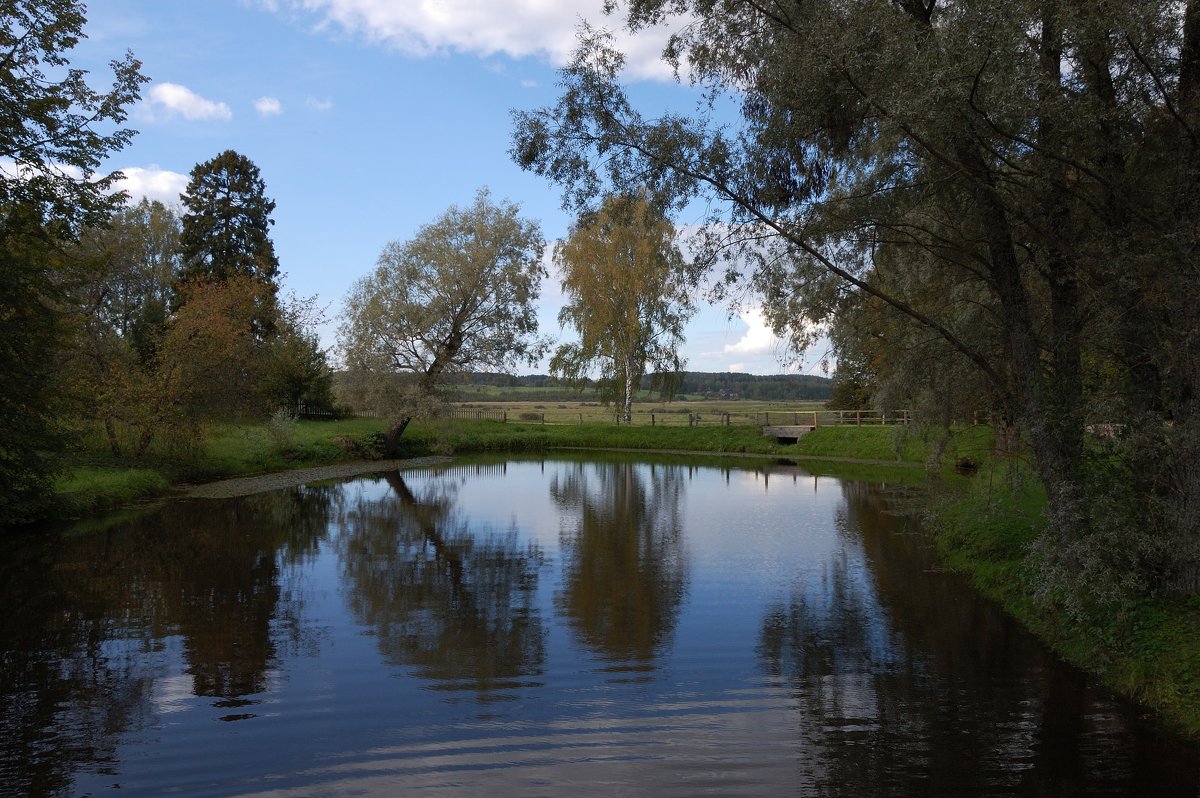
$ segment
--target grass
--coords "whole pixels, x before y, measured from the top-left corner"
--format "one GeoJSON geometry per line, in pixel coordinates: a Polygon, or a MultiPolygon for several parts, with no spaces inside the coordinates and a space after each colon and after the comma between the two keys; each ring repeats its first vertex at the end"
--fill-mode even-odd
{"type": "Polygon", "coordinates": [[[941,558],[948,566],[967,575],[976,589],[999,603],[1005,610],[1050,645],[1062,658],[1095,675],[1111,689],[1155,710],[1167,723],[1193,738],[1200,739],[1200,597],[1133,596],[1114,606],[1096,607],[1081,616],[1073,616],[1036,596],[1037,573],[1030,549],[1044,524],[1045,495],[1035,487],[1014,491],[987,487],[987,478],[977,478],[968,494],[940,501],[935,511],[934,535],[941,558]]]}
{"type": "Polygon", "coordinates": [[[170,481],[162,472],[148,468],[118,468],[94,466],[84,466],[72,470],[58,480],[55,486],[54,513],[57,517],[67,518],[86,516],[107,509],[166,494],[170,488],[170,481]]]}
{"type": "MultiPolygon", "coordinates": [[[[351,461],[361,457],[361,451],[350,450],[338,440],[349,439],[368,449],[386,429],[383,420],[361,418],[330,421],[305,421],[273,428],[270,423],[216,423],[206,426],[198,445],[183,452],[161,446],[142,459],[117,458],[108,453],[98,437],[79,452],[74,466],[57,483],[52,519],[78,518],[169,493],[173,485],[351,461]]],[[[402,455],[492,452],[524,452],[574,448],[690,452],[797,458],[820,458],[826,471],[836,469],[836,460],[872,461],[876,464],[920,465],[927,458],[928,444],[918,437],[900,438],[896,427],[822,427],[802,437],[796,444],[783,444],[762,435],[758,425],[615,425],[611,423],[557,424],[451,420],[413,422],[402,440],[402,455]]]]}

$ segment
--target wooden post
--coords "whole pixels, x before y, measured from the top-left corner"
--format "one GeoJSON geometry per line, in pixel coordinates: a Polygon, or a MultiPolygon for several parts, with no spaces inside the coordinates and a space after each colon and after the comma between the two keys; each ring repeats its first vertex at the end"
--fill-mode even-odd
{"type": "Polygon", "coordinates": [[[579,413],[579,424],[581,425],[583,424],[582,413],[579,413]]]}
{"type": "Polygon", "coordinates": [[[655,412],[652,409],[651,414],[651,425],[652,427],[656,426],[655,412]]]}
{"type": "Polygon", "coordinates": [[[856,426],[861,426],[861,410],[855,410],[856,418],[856,426]]]}
{"type": "Polygon", "coordinates": [[[816,429],[818,425],[818,411],[812,411],[813,423],[813,429],[816,429]]]}

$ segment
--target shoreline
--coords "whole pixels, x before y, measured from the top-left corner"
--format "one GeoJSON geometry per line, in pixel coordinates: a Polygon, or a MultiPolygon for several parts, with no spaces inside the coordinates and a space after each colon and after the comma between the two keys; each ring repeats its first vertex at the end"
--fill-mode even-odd
{"type": "Polygon", "coordinates": [[[374,460],[363,460],[324,466],[306,467],[239,477],[227,478],[189,486],[180,486],[176,495],[182,498],[217,499],[233,498],[298,486],[311,482],[350,477],[365,474],[449,463],[454,458],[443,456],[427,456],[404,459],[374,460]]]}

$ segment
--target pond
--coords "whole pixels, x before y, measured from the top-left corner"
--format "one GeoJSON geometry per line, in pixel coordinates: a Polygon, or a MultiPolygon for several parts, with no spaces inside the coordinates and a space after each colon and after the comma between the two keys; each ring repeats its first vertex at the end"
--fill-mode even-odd
{"type": "Polygon", "coordinates": [[[572,795],[1198,795],[1200,748],[1170,735],[1060,662],[953,575],[939,571],[911,513],[911,489],[810,475],[798,466],[568,458],[471,461],[374,475],[230,500],[180,500],[105,526],[67,528],[11,539],[1,568],[0,793],[7,795],[572,795]]]}

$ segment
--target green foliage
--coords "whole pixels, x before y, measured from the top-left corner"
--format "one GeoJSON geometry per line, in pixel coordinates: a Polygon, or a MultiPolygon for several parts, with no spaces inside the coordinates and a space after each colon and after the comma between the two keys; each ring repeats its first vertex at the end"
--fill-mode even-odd
{"type": "Polygon", "coordinates": [[[278,326],[269,343],[269,353],[266,373],[262,391],[269,400],[294,409],[302,405],[309,411],[330,412],[334,410],[333,379],[325,353],[321,346],[317,327],[324,322],[324,313],[318,308],[315,297],[300,298],[293,292],[281,305],[278,326]]]}
{"type": "Polygon", "coordinates": [[[747,285],[762,297],[768,319],[799,353],[824,322],[834,321],[833,342],[870,383],[876,406],[909,408],[939,425],[973,410],[991,411],[1003,442],[1025,442],[1049,500],[1043,563],[1047,575],[1112,569],[1120,590],[1165,589],[1185,594],[1200,589],[1200,308],[1195,257],[1200,210],[1200,15],[1194,2],[1080,3],[1032,0],[1004,4],[814,0],[793,14],[765,5],[683,0],[634,0],[620,7],[634,31],[680,14],[693,20],[673,34],[664,56],[711,98],[690,116],[645,117],[620,85],[624,60],[612,34],[584,26],[554,106],[517,114],[512,154],[519,164],[562,185],[567,206],[584,208],[608,193],[641,190],[678,208],[702,198],[711,213],[692,247],[700,259],[725,268],[721,286],[747,285]],[[1135,501],[1110,502],[1086,442],[1089,423],[1122,424],[1116,460],[1135,501]],[[728,123],[727,102],[740,107],[740,123],[728,123]]]}
{"type": "Polygon", "coordinates": [[[56,233],[76,231],[83,225],[103,223],[125,197],[111,192],[121,173],[97,175],[96,170],[112,155],[128,145],[135,131],[110,127],[125,122],[128,108],[138,100],[141,85],[148,80],[140,72],[140,64],[130,53],[111,63],[114,79],[110,89],[99,93],[88,86],[85,70],[70,67],[68,54],[83,36],[86,6],[77,0],[5,0],[0,5],[0,51],[5,67],[0,73],[0,158],[5,162],[0,172],[0,209],[23,207],[56,233]]]}
{"type": "Polygon", "coordinates": [[[69,67],[68,53],[81,39],[85,9],[82,3],[65,0],[8,0],[0,5],[0,49],[5,67],[0,73],[0,228],[0,372],[6,381],[0,394],[0,526],[28,521],[42,510],[62,443],[61,386],[56,376],[69,328],[62,314],[66,286],[76,278],[58,251],[83,225],[105,219],[125,198],[111,191],[120,174],[96,175],[99,166],[128,143],[134,131],[117,127],[125,120],[127,107],[137,100],[143,78],[132,55],[113,63],[114,83],[106,93],[88,87],[85,71],[69,67]]]}
{"type": "Polygon", "coordinates": [[[974,476],[967,491],[947,494],[934,507],[932,526],[940,556],[949,566],[967,575],[977,589],[996,601],[1074,665],[1097,675],[1110,687],[1152,708],[1171,724],[1200,738],[1200,655],[1195,620],[1200,609],[1200,598],[1145,595],[1118,601],[1079,603],[1080,593],[1059,595],[1049,605],[1042,594],[1042,572],[1035,555],[1046,523],[1046,496],[1039,488],[1012,490],[1001,463],[974,476]],[[1064,607],[1058,600],[1069,598],[1074,606],[1064,607]]]}
{"type": "Polygon", "coordinates": [[[255,322],[256,333],[264,337],[274,330],[278,284],[279,265],[270,236],[271,218],[276,203],[265,195],[266,187],[259,169],[249,158],[234,151],[228,150],[192,168],[190,181],[181,199],[186,209],[182,219],[180,246],[183,263],[178,279],[180,287],[196,282],[222,284],[234,278],[249,280],[262,286],[255,322]]]}
{"type": "Polygon", "coordinates": [[[373,273],[355,282],[346,298],[344,320],[337,334],[348,370],[344,384],[362,406],[393,418],[387,447],[393,450],[411,418],[436,414],[444,402],[438,391],[446,375],[463,370],[501,370],[522,362],[536,362],[546,344],[538,338],[535,305],[544,271],[541,261],[545,241],[536,222],[519,217],[519,208],[510,202],[493,203],[487,190],[482,188],[469,208],[452,207],[408,241],[387,244],[373,273]]]}
{"type": "Polygon", "coordinates": [[[145,468],[128,468],[114,469],[91,466],[73,469],[55,482],[52,516],[57,519],[76,518],[93,514],[141,500],[163,496],[169,491],[170,485],[166,476],[158,471],[145,468]]]}
{"type": "Polygon", "coordinates": [[[0,273],[3,281],[0,293],[0,374],[5,375],[0,397],[0,526],[29,521],[40,512],[64,442],[57,418],[64,409],[60,401],[56,368],[65,334],[64,323],[57,304],[62,295],[50,263],[53,244],[45,238],[33,219],[26,230],[21,228],[22,217],[32,214],[10,213],[0,220],[0,273]]]}
{"type": "Polygon", "coordinates": [[[298,425],[298,420],[288,409],[280,408],[275,411],[267,421],[266,428],[272,447],[277,453],[285,453],[289,451],[294,442],[298,425]]]}

